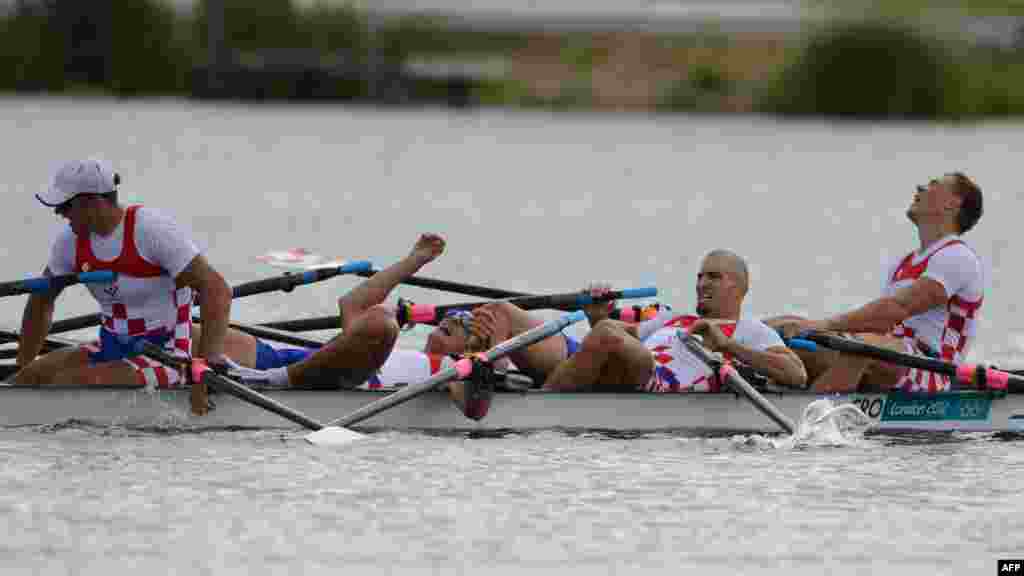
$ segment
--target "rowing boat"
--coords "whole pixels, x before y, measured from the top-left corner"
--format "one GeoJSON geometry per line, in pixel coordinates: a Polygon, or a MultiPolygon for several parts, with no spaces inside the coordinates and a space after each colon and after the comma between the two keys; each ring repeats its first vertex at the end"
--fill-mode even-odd
{"type": "MultiPolygon", "coordinates": [[[[561,393],[532,390],[496,393],[487,417],[477,422],[466,419],[441,392],[427,394],[368,419],[359,427],[369,429],[452,431],[545,430],[607,430],[627,432],[684,431],[699,433],[775,433],[779,428],[742,398],[731,393],[702,394],[606,393],[561,393]]],[[[148,390],[69,386],[40,388],[0,385],[0,426],[9,427],[85,422],[103,426],[227,428],[278,428],[292,425],[278,416],[230,396],[218,395],[213,398],[214,407],[206,416],[191,416],[188,390],[148,390]]],[[[870,418],[873,428],[883,433],[913,431],[971,431],[1024,432],[1024,394],[961,391],[933,395],[877,394],[853,394],[828,396],[836,403],[854,403],[870,418]]],[[[264,394],[316,419],[326,421],[382,398],[388,391],[333,389],[261,390],[264,394]]],[[[807,404],[823,396],[809,393],[766,391],[765,396],[789,417],[798,423],[807,404]]]]}

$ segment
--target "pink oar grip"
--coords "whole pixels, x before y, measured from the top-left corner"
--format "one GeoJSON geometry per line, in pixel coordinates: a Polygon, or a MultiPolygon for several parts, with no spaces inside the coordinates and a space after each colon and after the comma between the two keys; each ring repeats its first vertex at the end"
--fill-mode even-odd
{"type": "Polygon", "coordinates": [[[436,316],[436,310],[434,305],[414,305],[410,307],[409,316],[409,320],[414,323],[428,323],[433,321],[436,316]]]}
{"type": "Polygon", "coordinates": [[[454,367],[459,378],[464,379],[468,377],[472,374],[473,364],[469,358],[462,358],[455,362],[454,367]]]}
{"type": "Polygon", "coordinates": [[[990,368],[986,370],[986,377],[988,388],[996,390],[1008,390],[1010,376],[1008,373],[990,368]]]}
{"type": "Polygon", "coordinates": [[[956,366],[956,378],[960,383],[965,384],[969,383],[977,387],[977,382],[975,381],[976,365],[964,363],[956,366]]]}
{"type": "Polygon", "coordinates": [[[199,382],[202,380],[202,376],[206,371],[210,369],[205,360],[201,359],[194,359],[191,363],[191,373],[193,382],[199,382]]]}
{"type": "Polygon", "coordinates": [[[723,363],[718,373],[719,377],[723,383],[728,380],[729,376],[738,374],[734,367],[730,364],[726,363],[723,363]]]}

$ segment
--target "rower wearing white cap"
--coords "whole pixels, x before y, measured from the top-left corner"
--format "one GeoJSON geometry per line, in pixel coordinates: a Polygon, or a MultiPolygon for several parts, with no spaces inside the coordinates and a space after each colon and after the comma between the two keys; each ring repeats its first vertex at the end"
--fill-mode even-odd
{"type": "Polygon", "coordinates": [[[98,341],[85,346],[58,350],[37,358],[50,327],[58,291],[30,295],[24,312],[17,361],[20,368],[14,382],[29,385],[66,384],[176,386],[182,383],[179,371],[135,354],[136,343],[143,338],[178,356],[189,357],[191,348],[191,313],[195,292],[202,294],[200,306],[205,328],[198,347],[200,356],[211,362],[223,362],[223,346],[231,304],[231,291],[221,275],[206,261],[187,232],[168,216],[141,206],[122,206],[118,201],[119,176],[102,160],[90,159],[66,163],[58,169],[49,188],[35,197],[69,222],[54,241],[44,274],[48,276],[109,269],[117,274],[114,282],[88,285],[89,290],[100,305],[102,321],[98,341]]]}

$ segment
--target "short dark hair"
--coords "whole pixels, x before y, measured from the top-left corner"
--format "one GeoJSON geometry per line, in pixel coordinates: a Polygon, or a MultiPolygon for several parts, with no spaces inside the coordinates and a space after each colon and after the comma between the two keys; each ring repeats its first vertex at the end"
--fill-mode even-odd
{"type": "Polygon", "coordinates": [[[980,187],[964,174],[960,172],[953,172],[954,186],[953,191],[961,200],[961,206],[957,215],[957,224],[961,234],[965,233],[974,227],[980,219],[983,213],[983,196],[980,187]]]}

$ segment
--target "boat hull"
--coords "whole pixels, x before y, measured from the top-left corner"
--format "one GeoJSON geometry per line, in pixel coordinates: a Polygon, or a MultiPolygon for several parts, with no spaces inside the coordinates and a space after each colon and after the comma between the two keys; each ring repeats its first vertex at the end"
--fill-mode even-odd
{"type": "MultiPolygon", "coordinates": [[[[546,429],[644,431],[674,430],[707,433],[773,433],[781,431],[746,400],[732,394],[630,394],[529,392],[496,394],[486,418],[477,422],[466,419],[442,393],[428,393],[364,421],[356,429],[436,430],[441,431],[536,430],[546,429]]],[[[71,421],[128,427],[265,428],[295,428],[291,422],[225,394],[213,396],[214,408],[205,416],[191,415],[188,391],[156,391],[77,387],[30,388],[13,386],[0,388],[0,427],[62,424],[71,421]]],[[[830,396],[835,402],[854,402],[872,421],[875,428],[883,432],[950,430],[1024,432],[1024,394],[992,395],[973,391],[925,396],[862,394],[830,396]]],[[[381,397],[388,392],[347,390],[277,390],[263,393],[325,424],[381,397]]],[[[766,393],[767,398],[798,423],[806,406],[822,395],[766,393]]]]}

